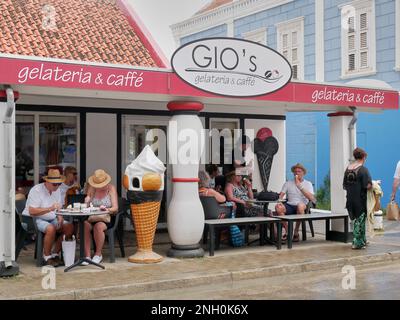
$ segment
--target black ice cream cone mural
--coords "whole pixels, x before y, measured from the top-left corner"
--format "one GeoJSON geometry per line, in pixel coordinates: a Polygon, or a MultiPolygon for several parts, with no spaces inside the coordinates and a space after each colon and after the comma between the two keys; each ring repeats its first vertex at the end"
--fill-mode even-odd
{"type": "Polygon", "coordinates": [[[278,152],[279,146],[277,139],[272,135],[272,131],[268,128],[261,128],[257,133],[256,137],[254,141],[254,152],[257,156],[259,168],[260,173],[264,191],[268,191],[268,186],[274,155],[278,152]]]}

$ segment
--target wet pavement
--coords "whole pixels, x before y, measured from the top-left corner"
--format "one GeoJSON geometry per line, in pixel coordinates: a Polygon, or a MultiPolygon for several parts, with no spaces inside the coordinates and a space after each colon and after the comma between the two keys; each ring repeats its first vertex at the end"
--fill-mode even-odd
{"type": "Polygon", "coordinates": [[[200,300],[204,299],[215,300],[285,300],[289,299],[304,300],[323,300],[327,299],[360,300],[380,299],[385,300],[400,300],[400,263],[372,265],[355,267],[355,276],[354,287],[345,280],[345,286],[342,285],[344,278],[348,273],[339,268],[326,271],[316,271],[304,273],[300,276],[296,274],[237,281],[199,286],[195,288],[182,288],[134,294],[123,296],[115,296],[106,298],[113,300],[137,300],[144,299],[163,300],[167,299],[176,300],[200,300]]]}
{"type": "MultiPolygon", "coordinates": [[[[274,278],[277,284],[275,292],[280,292],[278,283],[285,283],[284,279],[291,278],[290,282],[301,287],[315,275],[315,288],[321,287],[321,292],[337,285],[337,278],[332,278],[332,283],[324,287],[323,282],[325,277],[328,284],[332,270],[338,273],[338,278],[342,277],[341,268],[345,265],[352,265],[358,268],[380,264],[389,266],[400,263],[400,222],[385,222],[385,232],[375,236],[366,250],[351,250],[351,244],[325,241],[323,234],[317,234],[315,238],[308,237],[307,241],[294,244],[293,249],[289,250],[284,246],[279,252],[275,247],[269,245],[260,247],[255,244],[250,247],[234,248],[225,245],[210,258],[207,252],[205,258],[187,259],[166,258],[160,264],[142,265],[128,263],[127,257],[135,252],[133,233],[126,233],[126,248],[127,258],[120,258],[119,249],[116,247],[116,263],[108,263],[108,252],[104,249],[104,271],[93,266],[79,267],[67,273],[63,273],[63,268],[56,268],[56,289],[44,289],[41,282],[47,274],[42,274],[42,268],[37,268],[33,259],[33,245],[29,245],[26,251],[22,252],[18,262],[21,270],[20,275],[10,279],[0,279],[0,299],[88,299],[113,297],[132,297],[133,293],[150,297],[156,297],[164,290],[177,290],[184,289],[188,292],[197,292],[199,287],[212,285],[218,287],[237,285],[247,285],[246,281],[263,283],[259,279],[274,278]]],[[[165,257],[170,245],[167,233],[157,233],[154,249],[165,257]]],[[[263,299],[263,291],[261,287],[247,297],[263,299]]],[[[284,292],[277,294],[276,298],[290,298],[290,292],[296,292],[294,288],[289,288],[286,295],[284,292]]],[[[364,289],[368,292],[368,281],[376,281],[367,277],[366,273],[364,289]]],[[[205,293],[197,299],[212,299],[213,296],[205,293]]],[[[316,297],[312,291],[303,297],[312,299],[316,297]]],[[[398,274],[388,274],[390,280],[398,274]]]]}

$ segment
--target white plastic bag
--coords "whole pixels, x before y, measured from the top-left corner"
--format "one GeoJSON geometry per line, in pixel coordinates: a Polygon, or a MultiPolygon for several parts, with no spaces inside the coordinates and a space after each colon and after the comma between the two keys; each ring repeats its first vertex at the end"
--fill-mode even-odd
{"type": "Polygon", "coordinates": [[[66,241],[65,239],[65,235],[63,236],[62,247],[64,262],[66,267],[71,266],[75,261],[75,257],[76,243],[75,236],[71,236],[73,237],[72,239],[74,240],[66,241]]]}

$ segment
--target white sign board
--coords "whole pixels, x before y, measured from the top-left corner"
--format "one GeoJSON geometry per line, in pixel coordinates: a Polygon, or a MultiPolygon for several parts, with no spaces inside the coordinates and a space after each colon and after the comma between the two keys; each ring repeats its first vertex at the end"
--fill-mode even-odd
{"type": "Polygon", "coordinates": [[[279,53],[272,49],[261,44],[241,39],[229,38],[212,38],[197,40],[186,44],[176,50],[172,57],[171,64],[175,73],[183,80],[189,84],[202,90],[212,93],[225,96],[243,97],[258,96],[273,92],[283,87],[290,81],[292,74],[292,70],[288,61],[279,53]]]}

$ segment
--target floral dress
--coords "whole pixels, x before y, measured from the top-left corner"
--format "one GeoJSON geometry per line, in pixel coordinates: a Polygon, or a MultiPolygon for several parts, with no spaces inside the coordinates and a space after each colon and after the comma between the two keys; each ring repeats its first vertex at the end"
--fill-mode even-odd
{"type": "MultiPolygon", "coordinates": [[[[258,204],[254,204],[250,207],[245,206],[244,209],[244,215],[247,217],[263,216],[263,206],[257,205],[258,204]]],[[[250,200],[247,189],[242,186],[237,186],[233,185],[233,196],[238,199],[246,201],[250,200]]]]}

